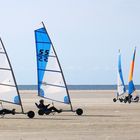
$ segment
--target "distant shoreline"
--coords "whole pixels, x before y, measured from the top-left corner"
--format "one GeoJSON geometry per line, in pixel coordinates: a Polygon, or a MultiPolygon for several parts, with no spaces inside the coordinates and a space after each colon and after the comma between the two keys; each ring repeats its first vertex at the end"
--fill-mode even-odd
{"type": "MultiPolygon", "coordinates": [[[[68,85],[68,89],[71,90],[116,90],[117,89],[117,85],[68,85]]],[[[38,86],[36,85],[18,85],[19,90],[37,90],[38,86]]],[[[136,90],[140,90],[140,85],[135,85],[136,90]]],[[[126,86],[126,90],[128,87],[129,86],[126,86]]]]}

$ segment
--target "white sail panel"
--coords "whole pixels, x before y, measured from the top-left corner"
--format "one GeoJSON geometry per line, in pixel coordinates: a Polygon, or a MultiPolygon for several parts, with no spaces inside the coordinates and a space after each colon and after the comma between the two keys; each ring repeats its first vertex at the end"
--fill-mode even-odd
{"type": "Polygon", "coordinates": [[[69,101],[68,96],[66,94],[66,90],[64,86],[63,88],[61,87],[54,86],[48,85],[44,85],[42,84],[40,88],[41,88],[40,94],[42,95],[40,96],[43,96],[47,98],[52,100],[57,101],[68,103],[69,101]]]}
{"type": "Polygon", "coordinates": [[[50,50],[49,55],[51,56],[55,56],[56,58],[56,56],[53,49],[52,44],[50,50]]]}
{"type": "Polygon", "coordinates": [[[117,88],[118,94],[119,96],[123,94],[124,94],[124,85],[122,84],[122,80],[121,82],[119,71],[118,73],[118,79],[117,88]]]}
{"type": "Polygon", "coordinates": [[[64,87],[65,86],[61,73],[46,71],[45,70],[44,76],[42,82],[42,83],[51,84],[58,85],[59,86],[63,86],[64,87]]]}
{"type": "Polygon", "coordinates": [[[7,60],[6,55],[4,53],[0,53],[0,68],[10,69],[10,67],[7,60]]]}
{"type": "Polygon", "coordinates": [[[14,79],[13,81],[13,76],[10,70],[6,70],[0,69],[0,84],[5,84],[11,86],[15,86],[14,79]]]}
{"type": "Polygon", "coordinates": [[[4,85],[0,85],[0,100],[14,103],[19,104],[19,100],[17,94],[14,94],[17,92],[15,87],[6,86],[4,85]]]}
{"type": "MultiPolygon", "coordinates": [[[[5,53],[5,51],[2,45],[2,42],[0,44],[0,53],[5,53]]],[[[2,41],[1,38],[0,39],[2,41]]]]}
{"type": "Polygon", "coordinates": [[[60,70],[56,57],[49,56],[49,58],[47,66],[47,70],[54,70],[60,72],[60,70]]]}
{"type": "Polygon", "coordinates": [[[14,80],[14,76],[12,72],[12,68],[10,64],[10,62],[8,56],[4,47],[1,38],[0,40],[0,100],[3,101],[12,103],[20,105],[21,104],[19,95],[17,90],[15,81],[14,80]]]}

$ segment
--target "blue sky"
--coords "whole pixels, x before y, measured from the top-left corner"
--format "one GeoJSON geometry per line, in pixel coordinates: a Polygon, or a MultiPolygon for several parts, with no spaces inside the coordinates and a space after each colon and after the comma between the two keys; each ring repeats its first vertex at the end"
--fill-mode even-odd
{"type": "Polygon", "coordinates": [[[125,83],[128,83],[128,76],[130,64],[134,47],[137,46],[136,62],[134,74],[134,83],[140,84],[140,48],[139,50],[140,42],[140,0],[69,0],[30,0],[11,0],[13,1],[5,0],[1,1],[0,16],[1,20],[0,25],[0,35],[2,38],[10,58],[15,74],[18,84],[36,84],[37,82],[35,50],[34,30],[39,25],[41,21],[44,21],[57,52],[63,69],[66,80],[68,84],[116,84],[117,78],[117,57],[118,49],[121,49],[122,55],[122,64],[125,83]]]}

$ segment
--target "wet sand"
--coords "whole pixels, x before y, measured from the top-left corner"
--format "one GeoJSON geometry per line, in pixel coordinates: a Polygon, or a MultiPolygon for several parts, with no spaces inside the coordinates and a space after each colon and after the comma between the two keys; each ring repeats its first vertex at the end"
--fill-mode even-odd
{"type": "MultiPolygon", "coordinates": [[[[36,115],[34,119],[30,119],[25,115],[7,115],[3,118],[0,119],[0,140],[119,140],[140,140],[140,103],[125,104],[117,102],[118,103],[113,103],[112,100],[114,96],[114,91],[70,91],[70,94],[74,109],[79,108],[77,107],[83,108],[84,112],[83,116],[77,116],[75,113],[71,112],[64,113],[46,116],[38,116],[37,111],[38,111],[34,103],[41,99],[35,95],[36,91],[20,91],[25,112],[31,110],[35,111],[36,115]]],[[[11,105],[5,103],[3,106],[10,108],[16,108],[17,111],[21,111],[19,106],[11,105]]],[[[66,109],[71,108],[67,105],[55,104],[56,107],[66,109]]],[[[46,103],[52,103],[48,102],[46,99],[46,103]]]]}

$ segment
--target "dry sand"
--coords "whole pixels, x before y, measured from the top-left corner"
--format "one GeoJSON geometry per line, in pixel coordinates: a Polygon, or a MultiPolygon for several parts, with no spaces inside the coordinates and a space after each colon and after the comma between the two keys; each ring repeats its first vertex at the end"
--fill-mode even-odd
{"type": "MultiPolygon", "coordinates": [[[[34,104],[34,102],[37,102],[40,98],[35,95],[36,91],[20,91],[25,111],[34,110],[36,114],[35,119],[30,119],[25,115],[7,115],[3,118],[0,119],[0,140],[140,140],[140,103],[125,104],[123,103],[113,103],[112,100],[115,91],[70,91],[71,98],[73,105],[75,109],[79,107],[83,108],[84,112],[83,116],[78,116],[74,113],[70,112],[46,116],[37,116],[37,109],[34,104]]],[[[17,111],[21,108],[19,106],[3,104],[5,108],[6,107],[11,108],[16,107],[17,111]]],[[[61,104],[54,104],[59,108],[65,108],[69,109],[69,106],[64,106],[61,104]]]]}

